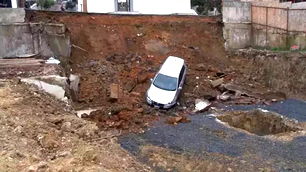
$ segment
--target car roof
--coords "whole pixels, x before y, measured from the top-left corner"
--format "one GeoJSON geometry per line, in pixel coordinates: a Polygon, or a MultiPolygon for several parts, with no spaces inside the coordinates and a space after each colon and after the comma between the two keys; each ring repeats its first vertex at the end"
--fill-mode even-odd
{"type": "Polygon", "coordinates": [[[178,79],[180,72],[180,71],[182,67],[184,64],[184,59],[177,57],[173,56],[169,56],[165,61],[162,66],[159,72],[159,73],[172,77],[177,77],[178,79]]]}

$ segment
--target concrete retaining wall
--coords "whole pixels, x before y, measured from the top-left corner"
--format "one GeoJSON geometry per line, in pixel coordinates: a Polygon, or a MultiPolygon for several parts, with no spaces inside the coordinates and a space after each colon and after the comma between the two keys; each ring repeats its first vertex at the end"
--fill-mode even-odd
{"type": "Polygon", "coordinates": [[[252,46],[256,47],[267,48],[287,49],[292,46],[295,45],[299,46],[302,50],[306,48],[306,33],[290,32],[287,33],[285,30],[263,26],[254,24],[252,30],[252,46]]]}
{"type": "Polygon", "coordinates": [[[17,23],[13,24],[0,24],[0,58],[21,57],[27,56],[31,55],[36,54],[47,57],[55,56],[62,57],[69,57],[71,49],[70,44],[70,40],[69,36],[65,32],[65,26],[61,24],[49,24],[27,23],[17,23]]]}
{"type": "Polygon", "coordinates": [[[0,25],[0,57],[12,57],[23,56],[27,54],[35,54],[35,50],[32,37],[31,28],[28,24],[20,23],[22,24],[8,24],[0,25]]]}
{"type": "Polygon", "coordinates": [[[290,10],[292,9],[271,8],[256,6],[251,7],[251,3],[245,2],[224,1],[223,7],[224,37],[226,41],[226,48],[231,49],[247,48],[248,46],[267,48],[274,48],[287,49],[294,45],[298,45],[302,49],[306,48],[306,39],[305,35],[306,33],[306,10],[290,10]]]}
{"type": "Polygon", "coordinates": [[[225,24],[223,30],[223,34],[225,41],[225,48],[228,49],[238,49],[242,47],[246,47],[251,46],[251,24],[240,24],[236,23],[238,24],[225,24]]]}
{"type": "Polygon", "coordinates": [[[223,9],[222,7],[223,15],[223,19],[224,25],[223,32],[223,36],[225,40],[225,48],[228,49],[237,49],[251,45],[251,27],[250,22],[251,24],[251,4],[247,2],[229,1],[223,1],[223,9]]]}
{"type": "Polygon", "coordinates": [[[306,9],[304,10],[290,10],[289,13],[289,18],[288,25],[289,25],[288,27],[289,31],[301,31],[306,32],[306,9]]]}
{"type": "MultiPolygon", "coordinates": [[[[268,12],[267,19],[267,25],[273,27],[280,28],[286,30],[287,28],[287,15],[288,11],[284,9],[276,9],[270,8],[266,11],[268,12]]],[[[253,12],[253,16],[255,16],[258,14],[254,13],[253,12]]],[[[265,18],[264,20],[266,20],[265,18]]]]}
{"type": "Polygon", "coordinates": [[[226,23],[250,23],[251,21],[251,4],[247,2],[229,1],[223,1],[223,6],[222,10],[223,16],[223,22],[226,23]]]}
{"type": "Polygon", "coordinates": [[[252,36],[252,46],[256,47],[267,48],[276,48],[285,49],[287,46],[287,36],[286,31],[280,29],[270,28],[265,27],[267,26],[255,25],[254,23],[252,30],[253,31],[252,36]]]}
{"type": "Polygon", "coordinates": [[[25,10],[21,8],[0,8],[0,23],[21,23],[25,21],[25,10]]]}

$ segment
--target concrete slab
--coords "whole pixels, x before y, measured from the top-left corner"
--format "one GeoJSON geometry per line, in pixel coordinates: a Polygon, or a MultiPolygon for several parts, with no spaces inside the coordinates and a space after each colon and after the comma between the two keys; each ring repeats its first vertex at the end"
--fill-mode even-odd
{"type": "Polygon", "coordinates": [[[20,23],[25,22],[25,10],[22,8],[0,8],[0,23],[20,23]]]}

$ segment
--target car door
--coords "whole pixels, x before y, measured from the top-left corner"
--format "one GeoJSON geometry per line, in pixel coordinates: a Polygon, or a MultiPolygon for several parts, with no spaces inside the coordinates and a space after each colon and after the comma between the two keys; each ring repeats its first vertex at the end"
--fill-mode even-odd
{"type": "Polygon", "coordinates": [[[181,91],[182,90],[178,88],[180,88],[182,88],[184,83],[186,72],[186,68],[185,63],[182,67],[182,68],[179,75],[178,87],[177,93],[176,97],[178,97],[178,96],[181,91]]]}

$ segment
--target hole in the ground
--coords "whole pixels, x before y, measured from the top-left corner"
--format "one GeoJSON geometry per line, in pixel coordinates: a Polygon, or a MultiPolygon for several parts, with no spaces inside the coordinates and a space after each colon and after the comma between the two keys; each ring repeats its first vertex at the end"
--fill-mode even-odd
{"type": "Polygon", "coordinates": [[[242,129],[260,136],[277,134],[281,133],[290,132],[294,132],[300,130],[300,128],[296,126],[296,123],[277,114],[272,112],[264,112],[258,109],[259,110],[247,111],[238,111],[228,112],[222,115],[218,116],[217,117],[217,118],[233,127],[242,129]]]}

